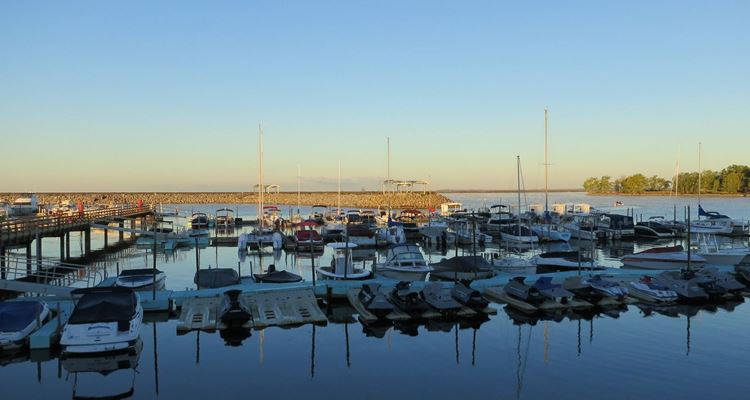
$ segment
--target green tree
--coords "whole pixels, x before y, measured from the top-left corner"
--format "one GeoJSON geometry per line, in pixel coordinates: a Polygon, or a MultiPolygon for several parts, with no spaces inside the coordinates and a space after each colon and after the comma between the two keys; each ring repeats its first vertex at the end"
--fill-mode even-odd
{"type": "Polygon", "coordinates": [[[730,172],[725,175],[723,179],[723,183],[722,187],[723,191],[730,193],[738,193],[742,188],[743,181],[744,175],[738,172],[730,172]]]}

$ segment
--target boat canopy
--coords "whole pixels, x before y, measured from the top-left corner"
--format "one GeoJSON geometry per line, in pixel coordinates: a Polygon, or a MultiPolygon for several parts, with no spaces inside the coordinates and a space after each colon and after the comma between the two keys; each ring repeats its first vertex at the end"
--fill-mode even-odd
{"type": "Polygon", "coordinates": [[[491,265],[481,256],[457,256],[447,259],[443,259],[439,262],[431,265],[434,267],[438,267],[443,270],[454,271],[467,271],[471,272],[480,270],[491,269],[491,265]]]}
{"type": "Polygon", "coordinates": [[[86,324],[102,322],[112,322],[127,321],[131,320],[135,312],[138,301],[134,291],[127,289],[120,289],[108,288],[108,290],[92,291],[86,292],[78,302],[68,321],[71,324],[86,324]]]}
{"type": "Polygon", "coordinates": [[[237,271],[231,268],[215,268],[213,269],[204,269],[197,271],[194,277],[194,283],[198,284],[201,288],[215,288],[227,286],[239,283],[239,276],[237,271]]]}
{"type": "Polygon", "coordinates": [[[159,270],[151,268],[142,268],[140,269],[133,269],[125,270],[121,271],[119,276],[137,276],[146,275],[150,276],[154,274],[158,274],[163,272],[159,270]]]}
{"type": "Polygon", "coordinates": [[[0,302],[0,332],[16,332],[24,329],[35,320],[44,308],[43,304],[38,301],[7,301],[5,302],[0,302]]]}

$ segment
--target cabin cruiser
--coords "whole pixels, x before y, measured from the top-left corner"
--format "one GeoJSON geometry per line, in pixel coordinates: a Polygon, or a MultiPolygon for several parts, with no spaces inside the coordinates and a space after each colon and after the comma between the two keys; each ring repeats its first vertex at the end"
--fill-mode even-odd
{"type": "Polygon", "coordinates": [[[217,288],[240,284],[240,278],[238,272],[232,268],[211,268],[198,270],[194,276],[194,283],[200,288],[217,288]]]}
{"type": "Polygon", "coordinates": [[[444,258],[439,262],[432,264],[434,271],[430,273],[430,277],[448,280],[467,281],[490,278],[496,274],[491,264],[481,256],[456,256],[448,259],[444,258]]]}
{"type": "Polygon", "coordinates": [[[676,236],[674,229],[664,223],[664,217],[658,216],[651,217],[646,221],[638,222],[634,227],[634,232],[637,237],[659,239],[672,238],[676,236]]]}
{"type": "Polygon", "coordinates": [[[539,242],[539,237],[530,229],[527,226],[518,224],[510,224],[512,225],[507,225],[501,228],[501,239],[506,242],[526,244],[535,244],[539,242]]]}
{"type": "Polygon", "coordinates": [[[543,253],[531,258],[532,262],[537,266],[537,272],[540,273],[564,271],[572,271],[582,269],[588,270],[592,269],[596,270],[600,270],[604,269],[591,258],[583,255],[579,250],[573,251],[556,251],[543,253]]]}
{"type": "Polygon", "coordinates": [[[403,281],[397,284],[392,290],[389,295],[389,298],[392,304],[393,304],[403,311],[413,316],[418,316],[429,310],[429,305],[425,300],[422,291],[417,289],[413,288],[411,282],[403,281]]]}
{"type": "Polygon", "coordinates": [[[297,229],[294,234],[294,241],[298,252],[307,250],[310,251],[322,250],[325,246],[322,236],[314,229],[316,225],[315,222],[309,221],[304,221],[297,225],[297,229]]]}
{"type": "Polygon", "coordinates": [[[4,301],[0,302],[0,351],[24,347],[28,341],[28,337],[45,323],[50,318],[51,314],[50,310],[45,302],[36,300],[22,300],[20,301],[4,301]]]}
{"type": "Polygon", "coordinates": [[[367,310],[379,318],[383,318],[394,310],[394,306],[389,301],[385,293],[381,289],[381,285],[378,283],[367,283],[369,284],[364,284],[358,294],[358,299],[367,310]]]}
{"type": "Polygon", "coordinates": [[[652,278],[648,276],[644,276],[639,281],[629,282],[630,295],[644,301],[656,303],[671,303],[677,301],[679,297],[677,293],[665,285],[658,283],[652,278]]]}
{"type": "Polygon", "coordinates": [[[60,343],[63,353],[97,353],[121,351],[135,347],[139,338],[143,315],[143,309],[140,304],[138,294],[131,289],[114,287],[108,288],[94,288],[73,290],[73,294],[82,294],[68,320],[61,335],[60,343]]]}
{"type": "Polygon", "coordinates": [[[7,215],[10,217],[14,217],[35,215],[38,211],[39,207],[38,199],[36,194],[25,194],[20,197],[14,200],[7,208],[7,215]]]}
{"type": "Polygon", "coordinates": [[[712,233],[724,235],[747,235],[749,227],[745,221],[733,219],[727,216],[714,211],[705,211],[700,204],[698,210],[699,217],[705,217],[705,219],[695,220],[691,222],[691,230],[696,233],[712,233]]]}
{"type": "Polygon", "coordinates": [[[597,222],[599,230],[605,232],[608,237],[614,239],[630,240],[634,239],[635,235],[634,225],[632,217],[619,214],[607,213],[599,214],[599,218],[597,222]]]}
{"type": "Polygon", "coordinates": [[[423,281],[433,268],[428,265],[419,249],[419,247],[413,244],[401,244],[392,246],[388,248],[385,262],[377,265],[377,274],[393,279],[407,281],[423,281]]]}
{"type": "Polygon", "coordinates": [[[141,269],[136,269],[122,270],[115,281],[115,286],[136,290],[151,289],[154,285],[158,289],[164,288],[166,276],[165,273],[157,269],[149,268],[145,268],[141,269]]]}
{"type": "Polygon", "coordinates": [[[536,235],[543,241],[552,242],[568,242],[571,238],[571,233],[561,226],[556,224],[548,223],[538,223],[531,225],[531,231],[536,235]]]}
{"type": "Polygon", "coordinates": [[[208,230],[210,226],[210,220],[207,214],[200,212],[196,212],[191,215],[190,220],[190,225],[191,229],[196,230],[208,230]]]}
{"type": "Polygon", "coordinates": [[[541,277],[532,285],[525,284],[525,277],[513,277],[504,287],[504,292],[508,295],[533,305],[540,305],[547,301],[551,301],[561,304],[567,304],[574,294],[564,288],[559,284],[552,284],[552,277],[541,277]]]}
{"type": "Polygon", "coordinates": [[[327,246],[333,250],[334,254],[330,266],[323,266],[317,267],[315,271],[319,279],[348,280],[360,280],[370,278],[371,272],[363,268],[355,268],[352,257],[352,249],[357,248],[356,244],[348,242],[340,243],[336,243],[329,243],[327,246]]]}
{"type": "Polygon", "coordinates": [[[468,307],[474,309],[485,309],[489,304],[487,300],[483,298],[480,292],[470,287],[470,282],[464,282],[462,281],[455,284],[452,289],[451,293],[455,300],[468,307]]]}
{"type": "Polygon", "coordinates": [[[442,313],[454,313],[461,309],[462,305],[453,298],[451,288],[437,282],[433,282],[426,285],[422,291],[423,296],[428,305],[442,313]]]}
{"type": "Polygon", "coordinates": [[[678,246],[654,248],[631,254],[625,256],[621,260],[625,267],[630,267],[646,269],[680,269],[690,267],[699,268],[706,264],[706,259],[693,253],[688,261],[688,252],[683,250],[683,246],[678,246]]]}
{"type": "Polygon", "coordinates": [[[733,266],[741,263],[750,253],[750,249],[746,248],[720,248],[714,235],[706,234],[698,234],[698,246],[693,252],[706,259],[706,264],[721,265],[729,265],[733,266]]]}

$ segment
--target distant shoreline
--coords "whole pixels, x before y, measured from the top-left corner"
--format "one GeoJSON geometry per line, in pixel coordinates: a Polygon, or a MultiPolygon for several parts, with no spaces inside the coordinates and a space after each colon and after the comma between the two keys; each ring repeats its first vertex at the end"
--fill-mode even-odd
{"type": "MultiPolygon", "coordinates": [[[[646,193],[585,193],[590,196],[611,196],[634,197],[698,197],[698,193],[688,194],[677,194],[666,192],[650,192],[646,193]]],[[[699,197],[747,197],[747,194],[741,193],[701,193],[699,197]]]]}

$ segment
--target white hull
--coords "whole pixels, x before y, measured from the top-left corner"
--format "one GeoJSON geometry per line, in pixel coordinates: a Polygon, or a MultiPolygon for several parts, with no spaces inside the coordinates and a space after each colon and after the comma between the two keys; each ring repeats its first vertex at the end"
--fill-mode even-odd
{"type": "Polygon", "coordinates": [[[549,229],[543,225],[535,225],[530,228],[537,235],[544,241],[559,241],[568,242],[571,238],[571,232],[563,231],[555,229],[549,229]]]}
{"type": "Polygon", "coordinates": [[[388,269],[384,267],[379,267],[376,274],[392,279],[400,281],[424,281],[426,278],[429,271],[410,271],[396,270],[388,269]]]}
{"type": "Polygon", "coordinates": [[[139,337],[143,316],[143,310],[140,304],[137,304],[136,313],[130,321],[129,326],[127,331],[118,331],[118,322],[111,322],[76,324],[69,323],[65,325],[60,341],[63,353],[82,354],[113,352],[125,350],[135,346],[139,337]]]}
{"type": "Polygon", "coordinates": [[[538,236],[518,236],[505,233],[501,233],[501,240],[508,242],[514,243],[533,244],[540,242],[538,236]]]}
{"type": "Polygon", "coordinates": [[[723,265],[736,265],[742,262],[744,258],[748,255],[747,251],[740,253],[741,252],[733,253],[708,253],[698,252],[697,254],[706,259],[706,264],[723,265]]]}
{"type": "MultiPolygon", "coordinates": [[[[643,269],[664,270],[677,270],[689,267],[687,261],[675,260],[642,259],[632,259],[627,257],[622,259],[624,266],[627,267],[643,269]]],[[[691,268],[699,268],[706,264],[706,260],[701,261],[691,261],[691,268]]]]}
{"type": "Polygon", "coordinates": [[[359,270],[355,269],[354,272],[346,274],[339,274],[332,272],[330,268],[323,267],[319,267],[315,269],[318,279],[341,280],[358,280],[367,279],[371,275],[370,271],[363,270],[359,270]]]}

